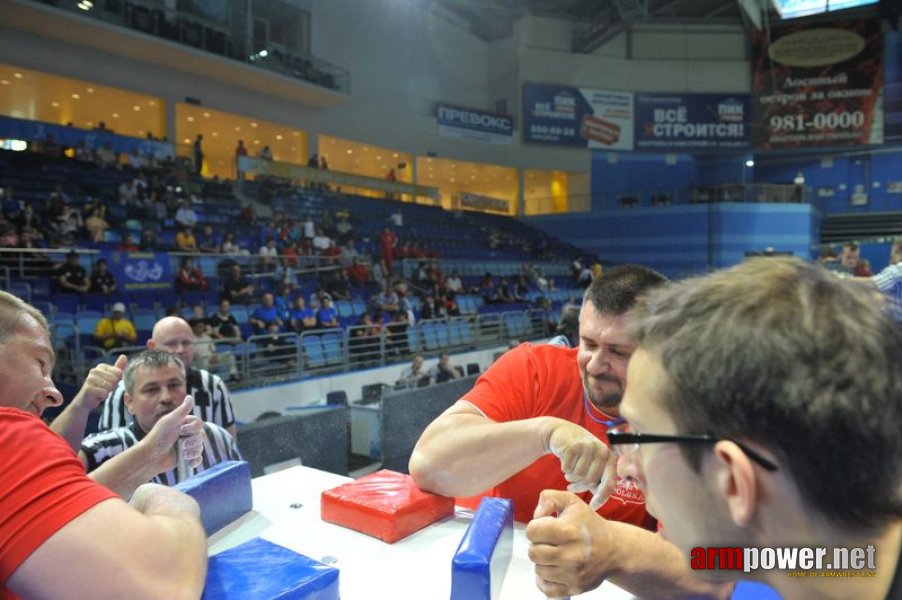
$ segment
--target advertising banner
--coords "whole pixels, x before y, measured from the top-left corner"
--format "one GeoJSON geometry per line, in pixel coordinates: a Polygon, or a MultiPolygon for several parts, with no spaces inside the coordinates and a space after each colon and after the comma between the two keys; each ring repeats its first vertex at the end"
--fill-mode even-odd
{"type": "Polygon", "coordinates": [[[740,149],[748,146],[750,139],[750,100],[747,94],[720,95],[712,94],[638,94],[635,98],[635,146],[637,150],[692,151],[711,149],[740,149]]]}
{"type": "Polygon", "coordinates": [[[525,83],[524,88],[524,108],[523,141],[535,143],[614,150],[633,150],[633,93],[531,83],[525,83]]]}
{"type": "Polygon", "coordinates": [[[871,141],[871,129],[882,130],[881,123],[874,124],[876,102],[883,78],[882,57],[883,44],[879,23],[875,20],[850,20],[824,24],[794,25],[771,30],[769,41],[766,32],[753,30],[752,95],[753,125],[753,145],[761,149],[865,144],[871,141]]]}
{"type": "Polygon", "coordinates": [[[172,288],[174,279],[168,254],[162,253],[133,253],[110,251],[102,253],[108,262],[109,269],[116,279],[119,289],[125,291],[140,291],[167,290],[172,288]]]}
{"type": "Polygon", "coordinates": [[[437,107],[436,117],[439,135],[446,137],[466,139],[502,144],[511,144],[513,136],[513,120],[511,116],[440,103],[437,107]]]}

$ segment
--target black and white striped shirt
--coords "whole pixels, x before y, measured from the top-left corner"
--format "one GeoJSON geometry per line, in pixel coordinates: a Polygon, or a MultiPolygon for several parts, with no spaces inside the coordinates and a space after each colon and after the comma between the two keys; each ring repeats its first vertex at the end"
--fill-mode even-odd
{"type": "MultiPolygon", "coordinates": [[[[193,395],[195,404],[193,414],[205,422],[210,422],[226,429],[235,423],[233,409],[228,388],[219,376],[202,369],[188,368],[186,374],[186,393],[193,395]]],[[[133,417],[126,409],[124,403],[124,381],[120,381],[117,387],[104,401],[102,412],[98,425],[98,432],[126,426],[133,421],[133,417]]]]}
{"type": "MultiPolygon", "coordinates": [[[[108,460],[137,444],[146,434],[135,421],[127,426],[97,433],[87,437],[82,443],[81,450],[87,458],[87,472],[92,471],[108,460]]],[[[229,460],[243,460],[230,434],[224,429],[210,422],[204,422],[205,438],[202,465],[194,469],[195,473],[205,470],[221,462],[229,460]]],[[[176,468],[157,474],[150,482],[171,486],[179,482],[176,468]]]]}

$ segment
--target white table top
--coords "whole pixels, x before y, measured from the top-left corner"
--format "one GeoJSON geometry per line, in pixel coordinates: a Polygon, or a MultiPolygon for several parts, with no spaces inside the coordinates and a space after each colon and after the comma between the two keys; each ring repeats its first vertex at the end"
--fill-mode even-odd
{"type": "MultiPolygon", "coordinates": [[[[432,525],[392,544],[343,527],[324,522],[320,518],[320,493],[324,490],[348,482],[349,478],[305,467],[295,467],[253,479],[254,510],[210,538],[209,553],[215,554],[258,536],[317,560],[332,562],[340,571],[340,593],[343,600],[386,599],[397,600],[450,599],[451,561],[470,520],[470,515],[460,509],[455,516],[432,525]]],[[[535,584],[533,566],[527,555],[527,542],[524,525],[516,523],[511,561],[503,582],[500,600],[546,600],[535,584]]],[[[574,598],[602,600],[626,600],[634,597],[606,581],[600,588],[574,598]]]]}

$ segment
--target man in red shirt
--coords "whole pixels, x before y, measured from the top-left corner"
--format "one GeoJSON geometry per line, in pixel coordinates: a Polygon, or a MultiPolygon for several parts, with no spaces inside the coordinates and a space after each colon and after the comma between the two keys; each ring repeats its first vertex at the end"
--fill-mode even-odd
{"type": "Polygon", "coordinates": [[[391,276],[392,272],[394,255],[395,249],[398,244],[398,236],[387,226],[379,236],[381,255],[387,276],[391,276]]]}
{"type": "MultiPolygon", "coordinates": [[[[171,488],[150,484],[139,486],[128,503],[88,477],[70,446],[38,418],[45,408],[63,403],[50,375],[55,358],[46,320],[37,310],[9,293],[0,292],[0,364],[5,365],[0,377],[0,529],[0,600],[37,597],[74,599],[104,597],[142,597],[154,598],[199,597],[205,580],[206,560],[206,538],[199,520],[199,508],[191,498],[171,488]]],[[[166,432],[176,438],[190,401],[160,419],[166,432]]]]}
{"type": "MultiPolygon", "coordinates": [[[[604,555],[584,561],[589,572],[580,591],[598,586],[605,578],[641,597],[715,597],[728,595],[729,589],[694,578],[676,547],[649,531],[655,522],[647,513],[641,491],[630,481],[616,478],[616,461],[607,441],[606,430],[621,422],[619,407],[625,385],[627,366],[635,345],[626,332],[627,314],[641,294],[664,283],[666,278],[642,266],[624,266],[591,283],[585,294],[579,322],[580,348],[524,344],[506,353],[480,377],[472,389],[428,426],[415,447],[409,467],[416,484],[427,490],[459,498],[458,503],[475,507],[477,498],[467,497],[489,495],[513,499],[515,520],[530,521],[536,509],[541,491],[548,488],[576,492],[611,525],[604,555]]],[[[543,591],[554,589],[556,575],[543,572],[538,579],[543,591]]]]}

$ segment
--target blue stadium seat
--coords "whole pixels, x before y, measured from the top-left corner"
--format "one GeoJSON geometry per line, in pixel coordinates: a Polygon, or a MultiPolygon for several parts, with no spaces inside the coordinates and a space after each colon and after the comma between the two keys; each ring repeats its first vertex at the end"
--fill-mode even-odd
{"type": "Polygon", "coordinates": [[[343,363],[343,353],[342,349],[343,335],[334,331],[333,333],[327,333],[322,335],[322,342],[326,363],[329,365],[337,365],[343,363]]]}
{"type": "Polygon", "coordinates": [[[312,369],[318,369],[326,366],[326,360],[321,338],[319,335],[310,335],[306,336],[302,336],[301,340],[302,352],[306,360],[306,367],[312,369]]]}

